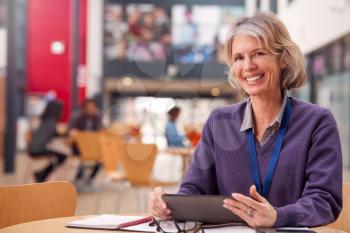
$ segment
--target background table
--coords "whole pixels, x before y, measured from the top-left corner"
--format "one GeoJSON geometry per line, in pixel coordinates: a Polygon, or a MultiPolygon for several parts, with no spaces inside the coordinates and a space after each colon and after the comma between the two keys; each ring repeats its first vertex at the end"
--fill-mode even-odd
{"type": "Polygon", "coordinates": [[[182,162],[182,178],[184,178],[185,174],[186,174],[189,167],[191,158],[193,153],[194,153],[194,149],[192,148],[184,148],[174,147],[170,147],[166,149],[165,152],[171,154],[169,155],[177,156],[181,156],[182,162]]]}
{"type": "MultiPolygon", "coordinates": [[[[0,228],[0,233],[80,233],[84,232],[95,233],[100,233],[119,232],[117,231],[102,230],[88,229],[70,228],[64,227],[68,222],[93,216],[75,216],[73,217],[68,217],[51,219],[36,221],[25,223],[15,225],[1,229],[0,228]]],[[[319,233],[345,233],[345,232],[333,229],[326,227],[318,227],[312,229],[319,233]]],[[[118,231],[124,233],[127,231],[118,231]]]]}

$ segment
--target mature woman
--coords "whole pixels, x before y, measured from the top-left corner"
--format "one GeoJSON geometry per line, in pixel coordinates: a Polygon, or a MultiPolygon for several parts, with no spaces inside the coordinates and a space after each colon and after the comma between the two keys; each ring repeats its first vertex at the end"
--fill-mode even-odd
{"type": "MultiPolygon", "coordinates": [[[[306,80],[304,61],[301,51],[291,38],[284,24],[273,14],[259,13],[254,16],[242,18],[231,28],[226,46],[227,56],[231,83],[250,98],[245,101],[213,111],[204,127],[201,140],[196,150],[189,170],[179,190],[180,194],[232,195],[232,199],[225,199],[223,206],[242,218],[252,227],[311,226],[322,225],[332,222],[338,217],[342,207],[342,176],[341,147],[336,123],[332,115],[327,109],[289,97],[286,91],[302,86],[306,80]]],[[[163,218],[170,218],[171,212],[161,198],[163,191],[157,187],[150,196],[150,209],[153,215],[163,218]]]]}

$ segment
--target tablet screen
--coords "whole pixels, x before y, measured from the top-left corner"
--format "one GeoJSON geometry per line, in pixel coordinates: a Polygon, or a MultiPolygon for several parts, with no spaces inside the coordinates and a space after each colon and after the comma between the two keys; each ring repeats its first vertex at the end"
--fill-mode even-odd
{"type": "Polygon", "coordinates": [[[202,195],[190,195],[168,194],[164,194],[162,198],[166,202],[167,206],[172,212],[172,218],[177,221],[195,221],[214,224],[228,223],[243,222],[241,218],[234,214],[230,211],[223,207],[223,200],[227,198],[233,198],[229,196],[202,195]]]}

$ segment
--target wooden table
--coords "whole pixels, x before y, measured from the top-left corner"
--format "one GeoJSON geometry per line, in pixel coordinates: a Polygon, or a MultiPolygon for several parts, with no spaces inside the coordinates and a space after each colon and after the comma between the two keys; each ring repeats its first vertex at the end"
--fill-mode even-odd
{"type": "MultiPolygon", "coordinates": [[[[83,232],[96,233],[103,233],[116,232],[118,231],[101,230],[70,228],[64,227],[68,222],[93,216],[75,216],[73,217],[67,217],[51,219],[36,221],[25,223],[15,225],[0,229],[0,233],[79,233],[83,232]]],[[[345,233],[345,232],[333,229],[326,227],[318,227],[312,229],[319,233],[345,233]]],[[[119,231],[124,233],[127,231],[119,231]]]]}
{"type": "Polygon", "coordinates": [[[173,147],[169,147],[163,152],[176,156],[181,156],[182,160],[182,179],[185,176],[189,167],[190,162],[194,149],[192,148],[185,148],[173,147]]]}

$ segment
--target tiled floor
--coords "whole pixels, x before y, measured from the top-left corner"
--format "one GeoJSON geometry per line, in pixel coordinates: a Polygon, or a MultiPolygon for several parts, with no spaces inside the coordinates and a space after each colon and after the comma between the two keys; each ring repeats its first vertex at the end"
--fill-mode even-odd
{"type": "MultiPolygon", "coordinates": [[[[99,192],[83,193],[79,193],[76,215],[83,215],[107,213],[138,213],[147,211],[147,202],[150,189],[144,188],[140,190],[120,184],[114,183],[108,183],[104,178],[103,172],[100,172],[98,176],[95,180],[94,185],[98,188],[99,192]]],[[[157,159],[155,166],[154,176],[158,178],[162,178],[167,181],[179,180],[181,176],[181,161],[179,158],[163,155],[157,159]]],[[[27,157],[22,154],[17,155],[16,174],[3,174],[2,167],[2,161],[0,160],[1,169],[0,174],[0,185],[7,184],[18,184],[32,182],[30,175],[26,174],[28,162],[27,157]]],[[[69,180],[73,179],[77,164],[71,161],[66,164],[55,172],[50,178],[52,180],[59,179],[63,177],[69,180]]],[[[344,181],[350,182],[350,169],[344,169],[344,181]]],[[[170,193],[175,193],[179,186],[168,188],[165,190],[170,193]]]]}
{"type": "MultiPolygon", "coordinates": [[[[95,179],[94,184],[98,191],[78,194],[78,201],[76,215],[83,215],[107,213],[136,213],[147,212],[148,193],[152,190],[148,188],[137,189],[132,187],[126,187],[125,184],[117,183],[108,183],[105,178],[102,170],[95,179]]],[[[0,160],[1,171],[0,172],[0,185],[9,184],[20,184],[33,182],[31,175],[27,173],[37,169],[41,166],[45,166],[44,161],[37,163],[30,163],[30,159],[25,154],[18,154],[16,164],[16,174],[4,174],[2,170],[2,160],[0,160]],[[28,165],[36,167],[28,169],[28,165]]],[[[167,155],[162,155],[157,158],[154,171],[154,176],[165,181],[173,181],[180,180],[181,176],[181,158],[167,155]]],[[[67,162],[50,176],[50,180],[59,180],[63,178],[72,181],[78,165],[77,161],[71,160],[67,162]]],[[[170,193],[175,193],[179,187],[177,186],[165,188],[165,190],[170,193]]]]}

